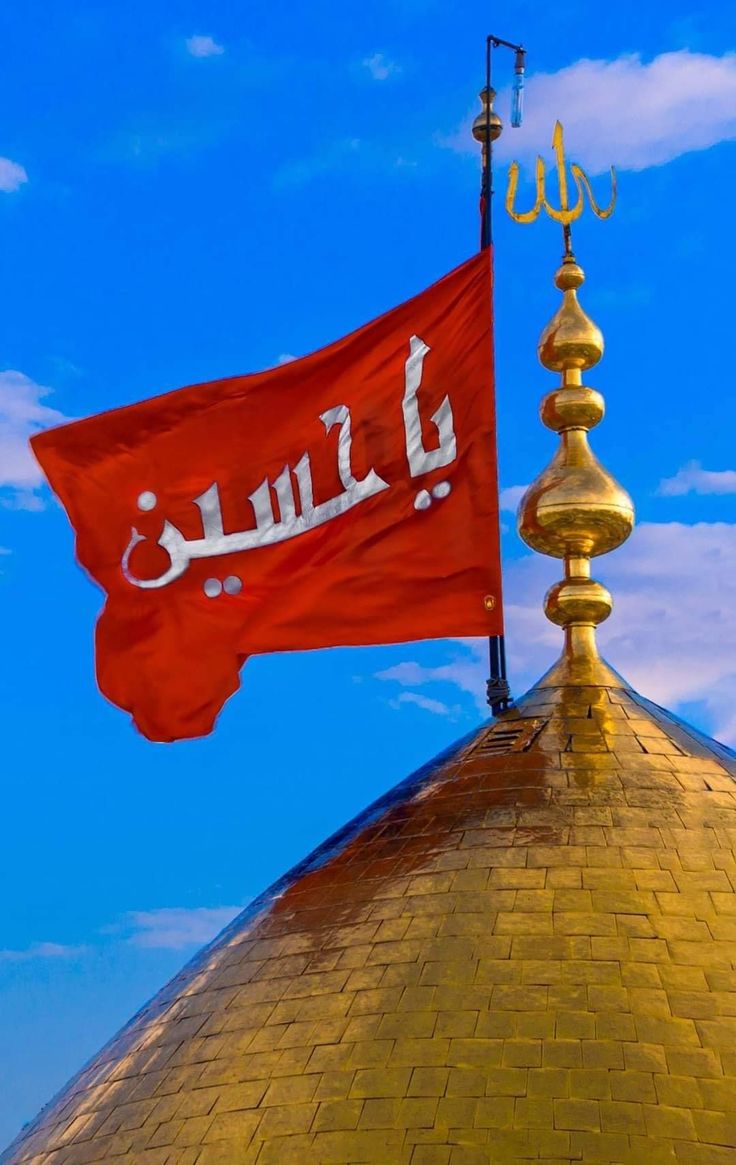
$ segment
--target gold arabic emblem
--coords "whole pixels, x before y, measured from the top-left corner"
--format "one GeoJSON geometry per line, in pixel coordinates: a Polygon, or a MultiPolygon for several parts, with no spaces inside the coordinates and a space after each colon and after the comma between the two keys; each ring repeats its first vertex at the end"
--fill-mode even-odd
{"type": "Polygon", "coordinates": [[[551,205],[546,196],[546,167],[542,157],[538,155],[536,165],[536,202],[530,211],[518,212],[513,209],[519,180],[519,165],[516,161],[511,164],[505,206],[511,218],[520,223],[529,223],[535,220],[543,209],[554,220],[566,227],[582,215],[586,192],[592,210],[596,216],[602,219],[610,217],[615,206],[617,189],[615,168],[611,166],[611,183],[612,193],[609,205],[603,209],[599,207],[593,194],[589,179],[580,166],[575,163],[570,163],[570,171],[578,193],[577,200],[573,206],[569,204],[565,154],[562,124],[557,120],[553,133],[552,142],[556,157],[560,204],[559,209],[551,205]]]}

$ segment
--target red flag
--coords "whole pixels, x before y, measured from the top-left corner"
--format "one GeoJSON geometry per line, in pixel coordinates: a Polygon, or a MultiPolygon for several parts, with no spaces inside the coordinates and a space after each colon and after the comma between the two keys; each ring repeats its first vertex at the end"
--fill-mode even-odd
{"type": "Polygon", "coordinates": [[[97,678],[103,694],[130,714],[149,739],[164,741],[207,734],[224,702],[238,687],[240,667],[248,655],[270,651],[382,643],[450,636],[500,634],[502,627],[492,363],[490,254],[487,250],[471,259],[420,295],[319,352],[275,369],[186,388],[39,434],[32,446],[77,533],[77,558],[108,595],[97,628],[97,678]]]}

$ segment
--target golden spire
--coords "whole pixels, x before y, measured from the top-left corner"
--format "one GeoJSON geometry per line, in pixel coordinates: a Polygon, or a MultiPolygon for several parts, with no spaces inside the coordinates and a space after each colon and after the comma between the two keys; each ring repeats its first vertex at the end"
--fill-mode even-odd
{"type": "MultiPolygon", "coordinates": [[[[628,494],[601,465],[589,447],[588,432],[603,419],[605,409],[602,394],[582,383],[582,374],[599,362],[604,350],[602,333],[579,305],[577,291],[584,281],[584,274],[571,250],[569,221],[564,223],[565,255],[554,281],[563,294],[563,303],[541,335],[537,352],[544,367],[561,374],[561,386],[544,397],[540,411],[542,422],[560,437],[560,446],[551,463],[528,488],[519,506],[518,527],[522,539],[533,549],[564,560],[565,577],[547,592],[544,607],[547,618],[565,629],[565,645],[561,658],[543,682],[558,684],[619,684],[619,679],[598,655],[595,628],[610,615],[613,603],[607,588],[591,577],[590,559],[621,546],[633,529],[634,507],[628,494]]],[[[560,127],[555,130],[559,169],[564,166],[560,127]]],[[[560,172],[561,206],[565,208],[565,185],[560,172]]],[[[548,209],[543,191],[537,202],[548,209]]],[[[581,171],[575,166],[578,187],[581,171]]]]}

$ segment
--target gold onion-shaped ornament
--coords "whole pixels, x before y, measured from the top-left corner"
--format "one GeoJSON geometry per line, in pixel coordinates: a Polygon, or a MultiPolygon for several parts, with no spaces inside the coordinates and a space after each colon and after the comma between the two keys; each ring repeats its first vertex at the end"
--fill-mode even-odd
{"type": "Polygon", "coordinates": [[[539,412],[544,425],[560,435],[560,446],[552,460],[525,492],[519,507],[518,526],[521,537],[534,550],[565,561],[565,578],[551,587],[545,599],[545,613],[550,620],[568,631],[567,654],[597,655],[592,630],[610,615],[613,603],[607,588],[590,577],[590,558],[606,553],[623,544],[633,528],[634,506],[628,494],[594,456],[588,441],[588,432],[604,418],[605,406],[601,394],[582,383],[582,374],[600,361],[604,350],[603,335],[577,302],[577,290],[584,282],[584,273],[569,252],[555,276],[555,284],[563,293],[563,303],[539,338],[538,355],[545,368],[562,373],[562,385],[544,398],[539,412]]]}

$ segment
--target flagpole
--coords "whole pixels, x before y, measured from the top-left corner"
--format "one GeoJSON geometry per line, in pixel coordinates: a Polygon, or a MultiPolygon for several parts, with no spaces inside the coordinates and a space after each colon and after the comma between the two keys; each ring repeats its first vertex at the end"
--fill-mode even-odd
{"type": "MultiPolygon", "coordinates": [[[[489,35],[486,39],[486,71],[485,86],[479,95],[484,108],[476,118],[472,128],[473,136],[481,145],[482,166],[481,181],[481,230],[480,247],[481,251],[492,247],[493,144],[501,134],[503,126],[500,118],[492,106],[496,95],[492,85],[492,49],[503,46],[515,52],[511,123],[515,128],[521,124],[524,74],[525,68],[525,51],[523,46],[489,35]]],[[[489,655],[490,675],[487,686],[487,701],[494,716],[506,710],[512,702],[507,673],[505,646],[505,635],[489,636],[489,655]]],[[[492,249],[489,261],[495,262],[492,249]]]]}

